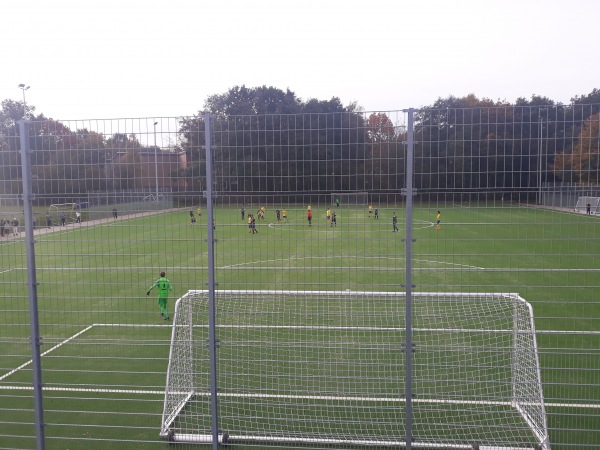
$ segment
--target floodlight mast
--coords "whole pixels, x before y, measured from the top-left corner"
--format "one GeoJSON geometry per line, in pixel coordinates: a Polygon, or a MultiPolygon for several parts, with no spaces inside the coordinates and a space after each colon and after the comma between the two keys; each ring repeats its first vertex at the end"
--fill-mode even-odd
{"type": "Polygon", "coordinates": [[[159,200],[159,193],[158,172],[157,152],[156,131],[156,126],[159,122],[154,122],[154,148],[155,170],[155,174],[156,196],[156,201],[158,204],[159,200]]]}
{"type": "Polygon", "coordinates": [[[31,86],[26,86],[26,85],[22,83],[17,86],[22,90],[23,100],[23,119],[26,119],[27,114],[26,109],[25,91],[31,88],[29,87],[31,86]]]}

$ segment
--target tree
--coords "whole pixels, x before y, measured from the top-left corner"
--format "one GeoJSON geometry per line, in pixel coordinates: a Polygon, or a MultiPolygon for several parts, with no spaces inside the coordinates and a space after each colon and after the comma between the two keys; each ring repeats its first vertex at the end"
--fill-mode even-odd
{"type": "Polygon", "coordinates": [[[106,140],[106,151],[105,156],[107,163],[107,171],[108,184],[114,189],[130,189],[136,187],[136,176],[140,176],[139,170],[141,161],[139,153],[141,145],[134,134],[116,133],[106,140]]]}
{"type": "Polygon", "coordinates": [[[300,103],[295,94],[288,89],[285,92],[273,87],[268,87],[264,85],[256,88],[247,88],[245,85],[233,87],[224,94],[218,94],[208,97],[205,103],[205,109],[211,113],[217,116],[250,115],[261,114],[293,114],[298,112],[300,108],[300,103]]]}
{"type": "MultiPolygon", "coordinates": [[[[243,86],[234,88],[223,94],[209,97],[204,108],[214,117],[212,123],[215,188],[219,190],[251,192],[294,192],[312,190],[338,190],[346,180],[352,179],[355,187],[358,177],[351,178],[350,174],[356,174],[358,163],[364,163],[366,141],[362,116],[354,112],[355,104],[345,108],[336,96],[324,102],[314,98],[302,103],[289,88],[286,92],[270,87],[247,88],[243,86]],[[352,133],[348,130],[361,130],[352,133]]],[[[203,112],[181,122],[182,145],[191,164],[187,172],[196,190],[204,183],[205,164],[203,112]]]]}
{"type": "Polygon", "coordinates": [[[384,113],[372,113],[368,119],[368,137],[371,142],[388,141],[392,140],[395,136],[395,128],[388,116],[384,113]]]}
{"type": "Polygon", "coordinates": [[[555,160],[552,169],[558,178],[568,181],[575,181],[587,184],[597,184],[600,180],[600,112],[586,119],[571,154],[560,153],[555,160]]]}

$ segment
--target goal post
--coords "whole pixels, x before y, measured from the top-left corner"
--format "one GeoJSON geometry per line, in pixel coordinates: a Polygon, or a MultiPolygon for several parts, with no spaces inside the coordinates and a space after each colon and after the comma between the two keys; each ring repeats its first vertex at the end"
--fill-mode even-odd
{"type": "Polygon", "coordinates": [[[60,204],[51,204],[48,208],[48,212],[52,219],[52,223],[56,225],[61,225],[61,217],[64,216],[66,225],[67,224],[76,222],[76,211],[80,210],[80,205],[77,203],[64,203],[60,204]]]}
{"type": "MultiPolygon", "coordinates": [[[[218,433],[219,443],[248,443],[265,447],[285,444],[322,445],[340,449],[351,445],[405,447],[407,411],[404,394],[406,383],[405,344],[405,294],[392,292],[316,291],[232,291],[215,291],[217,350],[218,433]]],[[[536,448],[550,450],[532,306],[517,294],[493,293],[413,293],[412,359],[413,398],[411,412],[413,419],[411,446],[415,448],[472,448],[493,449],[536,448]]],[[[160,435],[169,441],[211,443],[214,435],[211,426],[211,385],[207,291],[190,291],[176,301],[160,435]]]]}
{"type": "Polygon", "coordinates": [[[356,205],[363,206],[369,204],[369,196],[368,192],[341,192],[339,193],[331,193],[330,199],[331,205],[337,205],[339,200],[339,206],[350,205],[356,205]]]}
{"type": "Polygon", "coordinates": [[[592,214],[596,214],[600,213],[600,197],[588,196],[579,196],[575,207],[575,211],[579,212],[586,213],[587,209],[587,205],[590,205],[590,211],[592,214]]]}

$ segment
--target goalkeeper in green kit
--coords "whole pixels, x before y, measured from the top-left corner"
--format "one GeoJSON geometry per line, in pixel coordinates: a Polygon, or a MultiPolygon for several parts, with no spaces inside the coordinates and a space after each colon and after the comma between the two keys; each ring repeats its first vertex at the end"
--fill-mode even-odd
{"type": "Polygon", "coordinates": [[[169,320],[169,316],[167,310],[168,292],[174,290],[166,276],[164,271],[160,273],[160,278],[148,289],[147,294],[149,297],[151,290],[158,286],[158,303],[161,310],[161,315],[164,316],[164,320],[169,320]]]}

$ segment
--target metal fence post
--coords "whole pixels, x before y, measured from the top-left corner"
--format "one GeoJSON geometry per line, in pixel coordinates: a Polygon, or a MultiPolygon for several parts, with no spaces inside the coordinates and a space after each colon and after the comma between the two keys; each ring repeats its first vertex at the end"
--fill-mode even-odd
{"type": "Polygon", "coordinates": [[[32,351],[33,391],[36,437],[36,449],[45,450],[45,441],[42,394],[41,341],[39,330],[38,302],[34,242],[34,234],[32,204],[31,154],[29,146],[29,121],[21,120],[19,122],[21,153],[21,158],[23,193],[23,199],[25,230],[25,237],[27,264],[28,289],[30,316],[30,335],[32,351]]]}
{"type": "Polygon", "coordinates": [[[414,156],[413,152],[414,148],[414,111],[411,107],[408,111],[407,145],[406,166],[406,233],[405,237],[406,241],[406,308],[405,312],[406,330],[406,346],[405,350],[406,360],[406,387],[405,391],[406,397],[406,449],[411,450],[413,437],[412,428],[412,400],[413,396],[412,387],[412,363],[413,351],[412,328],[412,291],[413,287],[412,280],[412,245],[413,241],[412,234],[413,210],[413,166],[414,156]]]}
{"type": "Polygon", "coordinates": [[[215,280],[214,241],[213,195],[216,195],[213,191],[212,166],[211,119],[210,114],[204,114],[205,134],[206,158],[206,179],[207,187],[206,191],[207,203],[207,238],[208,260],[208,280],[209,310],[209,341],[210,365],[211,416],[212,438],[213,449],[217,450],[219,445],[218,436],[219,438],[218,413],[217,359],[216,354],[217,345],[216,330],[215,280]]]}

